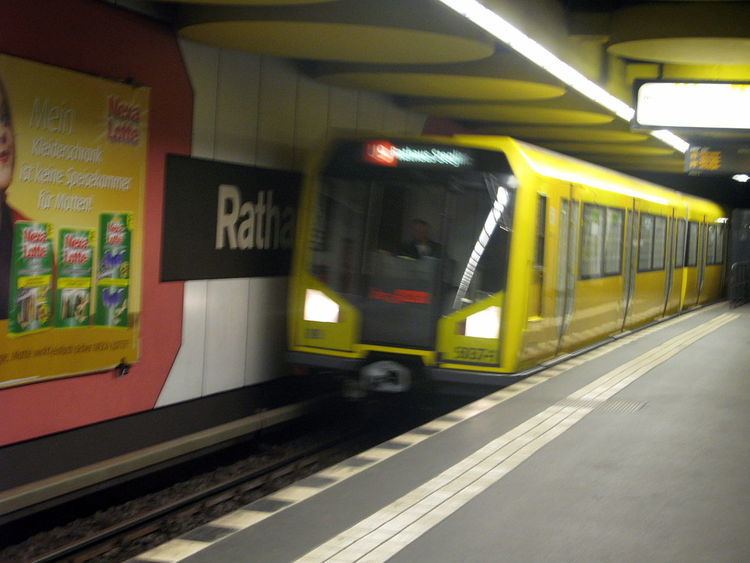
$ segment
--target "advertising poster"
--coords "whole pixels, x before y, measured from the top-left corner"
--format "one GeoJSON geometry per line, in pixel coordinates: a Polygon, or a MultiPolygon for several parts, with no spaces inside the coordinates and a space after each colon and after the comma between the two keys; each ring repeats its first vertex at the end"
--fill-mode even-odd
{"type": "Polygon", "coordinates": [[[137,362],[142,261],[142,212],[147,150],[149,90],[0,54],[0,387],[34,382],[48,378],[97,372],[137,362]]]}

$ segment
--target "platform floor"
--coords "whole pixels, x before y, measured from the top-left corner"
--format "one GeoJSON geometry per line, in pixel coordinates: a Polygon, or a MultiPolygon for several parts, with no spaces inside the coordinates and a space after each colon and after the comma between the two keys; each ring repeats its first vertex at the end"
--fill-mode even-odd
{"type": "Polygon", "coordinates": [[[187,534],[139,556],[138,561],[236,562],[241,561],[524,561],[750,561],[750,306],[732,310],[720,303],[630,335],[522,381],[187,534]]]}

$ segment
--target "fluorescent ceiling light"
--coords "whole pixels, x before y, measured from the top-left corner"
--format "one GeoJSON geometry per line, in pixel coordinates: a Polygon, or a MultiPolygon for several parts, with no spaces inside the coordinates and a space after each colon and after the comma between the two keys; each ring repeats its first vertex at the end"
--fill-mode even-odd
{"type": "Polygon", "coordinates": [[[745,183],[749,181],[750,179],[750,175],[746,174],[737,174],[732,177],[732,179],[738,182],[745,183]]]}
{"type": "MultiPolygon", "coordinates": [[[[500,16],[476,0],[438,0],[486,31],[521,55],[542,68],[570,87],[574,89],[589,99],[601,105],[625,121],[630,122],[635,114],[635,110],[627,104],[610,93],[556,56],[540,44],[522,32],[500,16]]],[[[688,143],[673,134],[665,135],[663,131],[655,131],[651,135],[684,154],[688,148],[688,143]]]]}
{"type": "Polygon", "coordinates": [[[660,81],[643,83],[637,89],[636,123],[646,126],[725,129],[750,129],[750,84],[667,82],[660,81]]]}

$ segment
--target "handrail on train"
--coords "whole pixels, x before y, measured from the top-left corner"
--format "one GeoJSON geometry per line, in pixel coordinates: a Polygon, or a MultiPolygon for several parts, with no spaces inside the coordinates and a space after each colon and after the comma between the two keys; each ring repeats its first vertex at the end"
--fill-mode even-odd
{"type": "Polygon", "coordinates": [[[734,262],[730,269],[729,275],[728,292],[728,298],[732,307],[738,306],[750,301],[750,261],[734,262]]]}

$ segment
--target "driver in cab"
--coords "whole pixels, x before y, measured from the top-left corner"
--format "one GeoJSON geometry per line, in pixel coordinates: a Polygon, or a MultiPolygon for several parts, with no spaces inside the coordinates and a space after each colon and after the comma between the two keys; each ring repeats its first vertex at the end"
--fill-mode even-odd
{"type": "Polygon", "coordinates": [[[442,245],[430,239],[430,227],[428,223],[421,219],[414,219],[411,224],[411,237],[409,241],[403,243],[399,250],[398,255],[417,259],[425,257],[440,258],[442,254],[442,245]]]}

